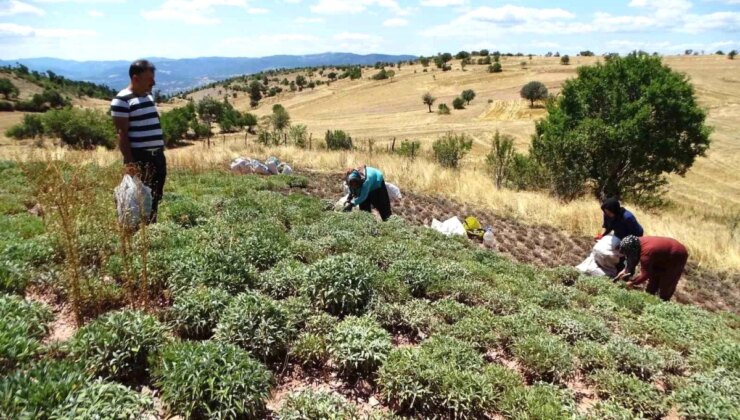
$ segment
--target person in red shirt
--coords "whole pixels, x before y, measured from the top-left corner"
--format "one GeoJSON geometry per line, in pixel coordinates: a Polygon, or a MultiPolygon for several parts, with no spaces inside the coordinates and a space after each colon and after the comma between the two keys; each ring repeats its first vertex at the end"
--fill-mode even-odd
{"type": "Polygon", "coordinates": [[[688,253],[684,245],[672,238],[656,237],[638,237],[631,235],[621,240],[620,251],[626,258],[626,267],[616,276],[615,280],[625,279],[634,275],[637,264],[641,267],[639,276],[627,282],[627,286],[631,288],[648,280],[646,292],[654,295],[658,294],[661,299],[665,301],[670,300],[675,291],[676,287],[685,267],[688,257],[688,253]]]}

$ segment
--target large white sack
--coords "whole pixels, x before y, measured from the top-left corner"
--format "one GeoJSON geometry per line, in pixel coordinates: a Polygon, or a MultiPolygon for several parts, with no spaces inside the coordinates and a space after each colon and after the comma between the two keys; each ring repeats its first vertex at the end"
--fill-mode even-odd
{"type": "Polygon", "coordinates": [[[337,201],[334,205],[334,210],[337,211],[342,211],[344,208],[346,204],[350,194],[346,194],[337,201]]]}
{"type": "Polygon", "coordinates": [[[463,225],[457,217],[453,217],[442,222],[434,218],[431,224],[431,228],[436,230],[448,236],[455,235],[466,236],[466,232],[463,225]]]}
{"type": "Polygon", "coordinates": [[[290,175],[294,173],[294,172],[291,166],[285,163],[281,163],[278,167],[278,172],[281,174],[290,175]]]}
{"type": "Polygon", "coordinates": [[[390,183],[386,183],[386,188],[388,192],[389,199],[392,201],[397,201],[402,199],[402,195],[400,189],[395,185],[390,183]]]}
{"type": "Polygon", "coordinates": [[[278,168],[280,164],[280,162],[277,158],[273,156],[274,157],[270,157],[265,161],[265,165],[268,169],[271,174],[278,174],[278,168]]]}
{"type": "Polygon", "coordinates": [[[250,158],[239,157],[233,161],[230,165],[230,170],[235,173],[241,174],[245,174],[252,173],[252,167],[248,165],[251,160],[250,158]]]}
{"type": "Polygon", "coordinates": [[[619,238],[612,235],[607,235],[597,241],[592,250],[596,263],[607,271],[616,270],[616,266],[621,258],[618,249],[620,242],[619,238]]]}
{"type": "Polygon", "coordinates": [[[126,174],[119,185],[115,188],[114,193],[116,200],[118,219],[119,223],[131,229],[137,229],[143,220],[148,220],[151,214],[152,208],[152,198],[151,189],[145,185],[139,178],[126,174]]]}
{"type": "Polygon", "coordinates": [[[263,175],[267,175],[271,174],[271,173],[268,167],[264,164],[257,160],[252,160],[247,164],[250,166],[252,173],[254,173],[263,175]]]}

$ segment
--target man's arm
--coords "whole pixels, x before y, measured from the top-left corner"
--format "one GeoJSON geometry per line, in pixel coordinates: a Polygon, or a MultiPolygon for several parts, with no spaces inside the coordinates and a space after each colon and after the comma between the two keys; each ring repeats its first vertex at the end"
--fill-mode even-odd
{"type": "Polygon", "coordinates": [[[125,164],[133,163],[133,155],[132,155],[130,142],[128,137],[129,121],[128,117],[113,117],[114,124],[116,129],[118,140],[119,149],[121,150],[125,164]]]}

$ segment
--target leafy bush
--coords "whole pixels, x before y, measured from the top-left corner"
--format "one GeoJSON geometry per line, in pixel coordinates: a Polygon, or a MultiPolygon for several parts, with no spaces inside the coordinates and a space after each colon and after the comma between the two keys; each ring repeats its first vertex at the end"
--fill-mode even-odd
{"type": "Polygon", "coordinates": [[[443,115],[449,115],[450,113],[450,109],[448,105],[444,103],[438,105],[438,114],[443,115]]]}
{"type": "Polygon", "coordinates": [[[708,371],[719,368],[723,368],[740,376],[740,343],[736,341],[724,340],[719,340],[697,348],[692,353],[689,360],[692,365],[697,368],[708,371]]]}
{"type": "Polygon", "coordinates": [[[307,279],[302,288],[303,293],[313,301],[316,306],[334,315],[358,314],[364,311],[365,307],[369,301],[371,293],[371,287],[376,274],[376,269],[363,258],[352,254],[344,254],[337,256],[332,256],[311,265],[307,275],[307,279]]]}
{"type": "Polygon", "coordinates": [[[472,309],[468,306],[449,298],[446,298],[435,301],[432,305],[435,313],[447,323],[452,324],[462,319],[471,313],[472,309]]]}
{"type": "Polygon", "coordinates": [[[691,377],[686,387],[674,393],[672,400],[677,403],[679,413],[683,418],[692,419],[733,419],[738,417],[738,407],[740,407],[740,397],[737,391],[740,387],[740,377],[723,369],[719,369],[709,373],[697,374],[691,377]]]}
{"type": "MultiPolygon", "coordinates": [[[[10,112],[14,111],[15,108],[13,103],[11,102],[4,101],[0,101],[0,112],[10,112]]],[[[6,131],[6,136],[11,137],[15,137],[11,134],[7,134],[8,132],[6,131]]]]}
{"type": "Polygon", "coordinates": [[[65,361],[45,360],[30,365],[27,369],[13,371],[9,375],[0,376],[0,417],[10,419],[23,419],[50,418],[53,411],[67,399],[68,395],[87,385],[91,378],[80,366],[65,361]]]}
{"type": "Polygon", "coordinates": [[[602,342],[608,340],[610,333],[608,327],[603,321],[585,312],[581,312],[561,310],[557,310],[547,314],[547,318],[546,325],[552,333],[560,336],[571,344],[579,342],[583,340],[590,340],[602,342]]]}
{"type": "Polygon", "coordinates": [[[64,403],[55,409],[51,416],[52,419],[82,419],[86,420],[107,419],[118,419],[123,420],[144,418],[155,415],[153,400],[149,397],[119,384],[97,381],[69,394],[64,403]]]}
{"type": "Polygon", "coordinates": [[[417,297],[421,297],[425,296],[427,287],[432,284],[440,280],[439,272],[439,265],[428,259],[424,259],[415,258],[411,259],[398,259],[390,265],[387,271],[388,274],[402,281],[408,285],[413,296],[417,297]]]}
{"type": "Polygon", "coordinates": [[[306,389],[301,391],[293,392],[287,396],[284,404],[277,414],[277,418],[281,420],[359,420],[360,417],[356,408],[350,403],[340,396],[319,390],[306,389]]]}
{"type": "Polygon", "coordinates": [[[495,346],[498,341],[498,335],[496,331],[496,319],[490,312],[482,308],[476,308],[471,310],[470,314],[464,317],[454,324],[440,328],[440,333],[457,339],[471,346],[481,352],[485,352],[495,346]]]}
{"type": "Polygon", "coordinates": [[[502,67],[500,63],[501,62],[494,62],[493,64],[489,65],[488,70],[491,73],[497,73],[502,72],[502,67]]]}
{"type": "Polygon", "coordinates": [[[325,137],[326,146],[330,150],[350,150],[353,148],[352,139],[348,134],[341,130],[327,130],[325,137]]]}
{"type": "Polygon", "coordinates": [[[44,128],[42,116],[30,114],[25,114],[21,123],[13,126],[6,130],[6,136],[18,139],[42,137],[44,133],[44,128]]]}
{"type": "Polygon", "coordinates": [[[597,392],[601,398],[606,398],[617,403],[622,406],[631,410],[635,413],[645,417],[654,418],[665,415],[668,410],[665,398],[661,395],[657,389],[633,376],[619,372],[607,370],[600,370],[588,378],[593,382],[597,392]]]}
{"type": "Polygon", "coordinates": [[[464,156],[472,147],[472,139],[465,134],[456,134],[449,132],[433,142],[433,151],[436,159],[443,167],[457,168],[460,161],[464,156]]]}
{"type": "Polygon", "coordinates": [[[570,351],[566,343],[555,337],[548,335],[537,335],[518,340],[513,347],[513,353],[523,366],[530,378],[534,380],[542,380],[550,382],[562,382],[569,378],[574,371],[574,362],[570,354],[570,351]]]}
{"type": "Polygon", "coordinates": [[[277,360],[286,354],[289,343],[295,332],[287,311],[281,304],[268,297],[249,292],[237,295],[224,311],[216,328],[214,337],[216,340],[229,342],[237,345],[249,351],[257,358],[263,361],[269,362],[277,360]]]}
{"type": "Polygon", "coordinates": [[[531,81],[522,87],[520,93],[521,98],[525,99],[530,100],[530,107],[534,107],[534,101],[547,99],[548,95],[548,91],[545,85],[538,81],[531,81]]]}
{"type": "Polygon", "coordinates": [[[0,372],[3,372],[17,365],[30,360],[39,352],[41,345],[40,341],[48,332],[48,325],[54,317],[49,309],[37,303],[33,303],[16,296],[0,295],[0,372]]]}
{"type": "Polygon", "coordinates": [[[476,97],[476,93],[471,89],[466,89],[468,90],[463,90],[460,97],[469,105],[472,100],[476,97]]]}
{"type": "Polygon", "coordinates": [[[291,358],[300,364],[307,367],[322,367],[330,357],[327,340],[324,335],[313,333],[302,333],[293,344],[290,350],[291,358]]]}
{"type": "Polygon", "coordinates": [[[649,379],[654,375],[660,372],[662,361],[659,353],[649,348],[644,348],[626,339],[620,337],[616,337],[607,344],[607,349],[609,356],[614,362],[618,371],[629,374],[632,374],[642,379],[649,379]]]}
{"type": "Polygon", "coordinates": [[[452,102],[453,108],[458,110],[465,109],[465,101],[464,99],[460,97],[456,97],[452,102]]]}
{"type": "Polygon", "coordinates": [[[265,401],[269,395],[272,379],[271,373],[245,351],[231,344],[211,341],[173,343],[162,349],[160,356],[151,360],[153,376],[157,387],[161,390],[161,396],[170,414],[181,415],[187,418],[257,418],[264,414],[265,401]]]}
{"type": "Polygon", "coordinates": [[[372,313],[377,320],[383,327],[392,331],[409,334],[413,337],[425,337],[438,328],[442,321],[436,315],[434,310],[428,302],[420,299],[412,299],[403,303],[389,303],[382,301],[378,302],[373,306],[372,313]]]}
{"type": "Polygon", "coordinates": [[[262,292],[276,299],[281,299],[297,294],[306,277],[307,267],[302,263],[292,260],[286,260],[280,262],[269,270],[262,273],[259,280],[258,287],[262,292]]]}
{"type": "Polygon", "coordinates": [[[155,352],[167,341],[166,335],[166,328],[152,316],[138,311],[119,311],[106,314],[79,329],[69,342],[69,354],[72,359],[80,362],[92,373],[98,376],[125,381],[141,379],[146,373],[146,360],[149,354],[155,352]]]}
{"type": "Polygon", "coordinates": [[[591,341],[580,341],[575,344],[573,349],[575,355],[578,360],[577,364],[582,371],[589,372],[600,369],[614,368],[615,363],[605,345],[591,341]]]}
{"type": "Polygon", "coordinates": [[[192,227],[198,224],[200,219],[206,217],[209,213],[208,209],[200,203],[190,198],[180,196],[174,197],[170,195],[164,199],[169,203],[158,214],[158,220],[170,220],[183,227],[192,227]]]}
{"type": "Polygon", "coordinates": [[[572,397],[568,392],[550,384],[542,383],[538,383],[533,386],[525,389],[515,389],[515,392],[508,392],[505,396],[501,404],[502,410],[508,417],[519,420],[565,420],[574,419],[576,412],[576,408],[572,397]]]}
{"type": "Polygon", "coordinates": [[[359,317],[349,316],[336,326],[329,339],[329,351],[335,364],[343,374],[351,376],[360,376],[372,374],[386,359],[392,348],[391,337],[377,322],[368,317],[359,317]]]}
{"type": "Polygon", "coordinates": [[[67,145],[74,148],[88,149],[101,146],[111,149],[115,147],[115,131],[112,120],[108,115],[98,110],[71,108],[66,108],[59,110],[52,110],[44,114],[43,119],[46,134],[59,138],[67,145]]]}
{"type": "Polygon", "coordinates": [[[199,286],[176,294],[170,311],[172,323],[177,332],[183,337],[196,338],[207,338],[212,335],[221,315],[231,300],[230,296],[224,289],[199,286]]]}
{"type": "Polygon", "coordinates": [[[409,412],[423,417],[478,418],[490,409],[499,396],[500,389],[507,387],[505,378],[499,373],[484,370],[482,360],[475,350],[455,339],[442,336],[437,336],[422,342],[420,346],[394,349],[379,372],[378,383],[382,397],[403,412],[409,412]]]}

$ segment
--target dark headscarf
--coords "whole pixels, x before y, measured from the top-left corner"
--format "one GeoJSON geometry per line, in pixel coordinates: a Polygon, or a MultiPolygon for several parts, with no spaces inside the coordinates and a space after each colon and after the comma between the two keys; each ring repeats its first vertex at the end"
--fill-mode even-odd
{"type": "Polygon", "coordinates": [[[639,238],[633,235],[629,235],[621,240],[620,245],[620,252],[625,256],[626,262],[626,268],[629,273],[634,273],[636,267],[638,263],[640,258],[641,248],[641,243],[639,238]]]}
{"type": "Polygon", "coordinates": [[[603,210],[608,210],[614,214],[616,219],[621,219],[625,211],[625,210],[621,205],[618,199],[612,197],[607,199],[602,203],[601,208],[603,210]]]}

